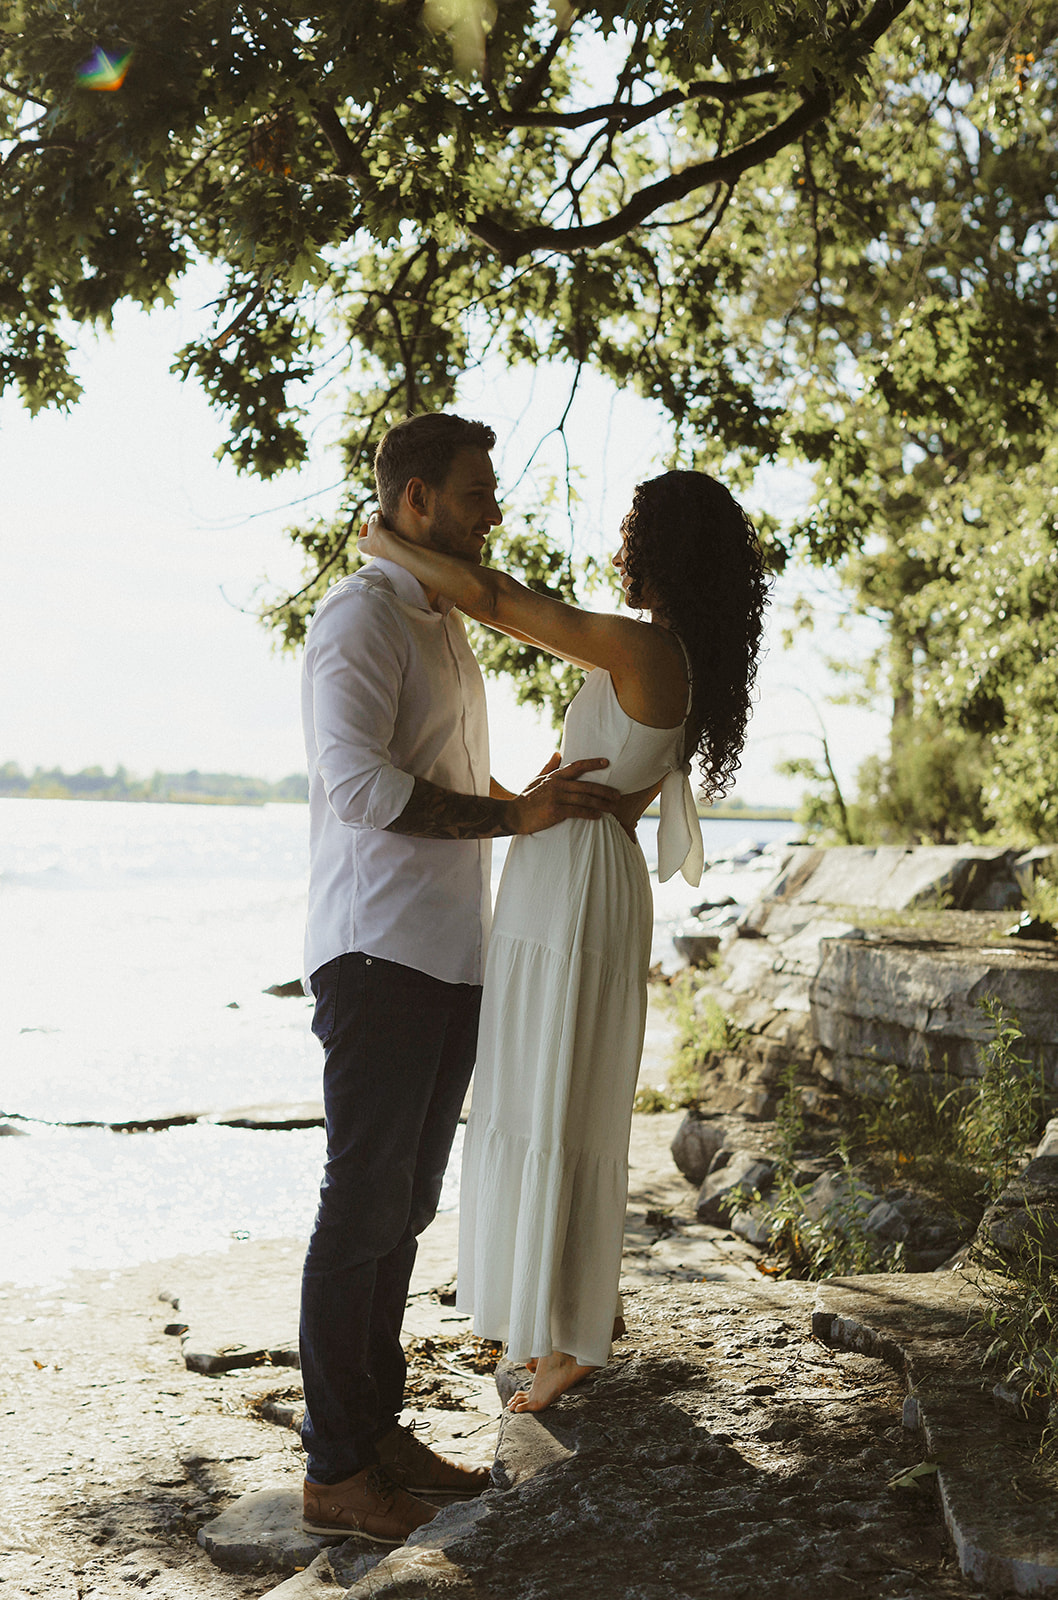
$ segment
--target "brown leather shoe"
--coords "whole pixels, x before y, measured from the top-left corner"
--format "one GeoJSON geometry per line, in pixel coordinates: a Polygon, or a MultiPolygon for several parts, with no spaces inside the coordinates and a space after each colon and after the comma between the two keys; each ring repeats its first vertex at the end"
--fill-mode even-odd
{"type": "Polygon", "coordinates": [[[303,1530],[315,1534],[361,1535],[379,1543],[401,1545],[414,1530],[436,1517],[437,1508],[413,1497],[396,1484],[380,1466],[371,1466],[334,1485],[316,1484],[305,1478],[303,1498],[303,1530]]]}
{"type": "Polygon", "coordinates": [[[482,1493],[491,1483],[489,1469],[466,1468],[434,1452],[411,1431],[398,1425],[375,1444],[382,1466],[395,1482],[415,1494],[428,1494],[439,1491],[470,1494],[482,1493]]]}

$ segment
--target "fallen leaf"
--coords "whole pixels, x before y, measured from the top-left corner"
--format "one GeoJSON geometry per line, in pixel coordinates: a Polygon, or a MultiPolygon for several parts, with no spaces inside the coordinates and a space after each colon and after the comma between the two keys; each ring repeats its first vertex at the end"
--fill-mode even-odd
{"type": "Polygon", "coordinates": [[[936,1474],[938,1470],[938,1463],[925,1461],[903,1472],[897,1474],[889,1480],[886,1486],[890,1488],[911,1488],[924,1487],[926,1479],[936,1474]]]}

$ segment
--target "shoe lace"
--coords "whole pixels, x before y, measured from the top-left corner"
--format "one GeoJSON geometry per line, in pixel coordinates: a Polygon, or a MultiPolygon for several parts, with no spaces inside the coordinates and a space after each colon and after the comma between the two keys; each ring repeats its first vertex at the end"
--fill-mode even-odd
{"type": "Polygon", "coordinates": [[[366,1481],[367,1487],[381,1498],[387,1501],[391,1501],[397,1492],[398,1486],[382,1466],[376,1465],[369,1469],[366,1481]]]}
{"type": "Polygon", "coordinates": [[[410,1466],[434,1461],[434,1453],[428,1445],[409,1429],[401,1428],[397,1453],[398,1459],[410,1466]]]}

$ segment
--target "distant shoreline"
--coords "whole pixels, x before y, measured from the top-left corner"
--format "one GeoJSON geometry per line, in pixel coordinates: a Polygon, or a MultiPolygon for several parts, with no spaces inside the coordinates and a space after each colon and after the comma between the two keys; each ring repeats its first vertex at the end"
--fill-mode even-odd
{"type": "Polygon", "coordinates": [[[308,785],[305,773],[293,774],[275,782],[229,773],[205,773],[194,769],[183,773],[155,773],[148,779],[137,778],[119,765],[110,775],[97,765],[75,773],[37,768],[30,774],[24,773],[14,762],[0,766],[0,798],[84,800],[211,805],[262,805],[272,803],[308,803],[308,785]]]}
{"type": "MultiPolygon", "coordinates": [[[[697,810],[700,820],[761,822],[762,821],[788,821],[792,823],[796,820],[793,808],[777,806],[755,805],[748,804],[742,805],[715,805],[711,807],[698,806],[697,810]]],[[[660,813],[658,804],[654,801],[643,814],[656,819],[660,813]]]]}
{"type": "Polygon", "coordinates": [[[0,799],[62,800],[99,803],[112,802],[134,804],[170,804],[212,806],[239,806],[257,808],[270,804],[282,804],[305,805],[307,801],[290,797],[246,798],[235,796],[188,795],[180,794],[158,795],[101,795],[70,793],[51,793],[13,792],[0,789],[0,799]]]}
{"type": "MultiPolygon", "coordinates": [[[[117,801],[132,803],[262,806],[269,803],[306,804],[308,799],[308,777],[298,772],[275,782],[228,773],[205,773],[194,770],[183,773],[155,773],[148,779],[139,779],[119,766],[110,775],[97,765],[76,773],[38,768],[26,775],[15,763],[0,764],[0,798],[117,801]]],[[[794,822],[793,808],[745,803],[735,800],[697,809],[701,820],[794,822]]],[[[655,800],[644,815],[656,818],[660,810],[655,800]]]]}

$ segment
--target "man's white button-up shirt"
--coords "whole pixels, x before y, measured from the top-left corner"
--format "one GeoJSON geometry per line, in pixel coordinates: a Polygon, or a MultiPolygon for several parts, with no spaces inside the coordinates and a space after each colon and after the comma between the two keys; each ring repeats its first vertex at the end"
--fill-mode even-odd
{"type": "Polygon", "coordinates": [[[489,794],[490,770],[484,686],[458,614],[449,607],[433,611],[419,582],[396,564],[377,559],[331,588],[319,605],[307,632],[302,681],[302,706],[309,775],[310,875],[305,970],[308,976],[339,955],[355,951],[398,962],[448,982],[480,983],[490,914],[490,841],[433,840],[384,831],[405,807],[417,776],[460,793],[489,794]]]}

